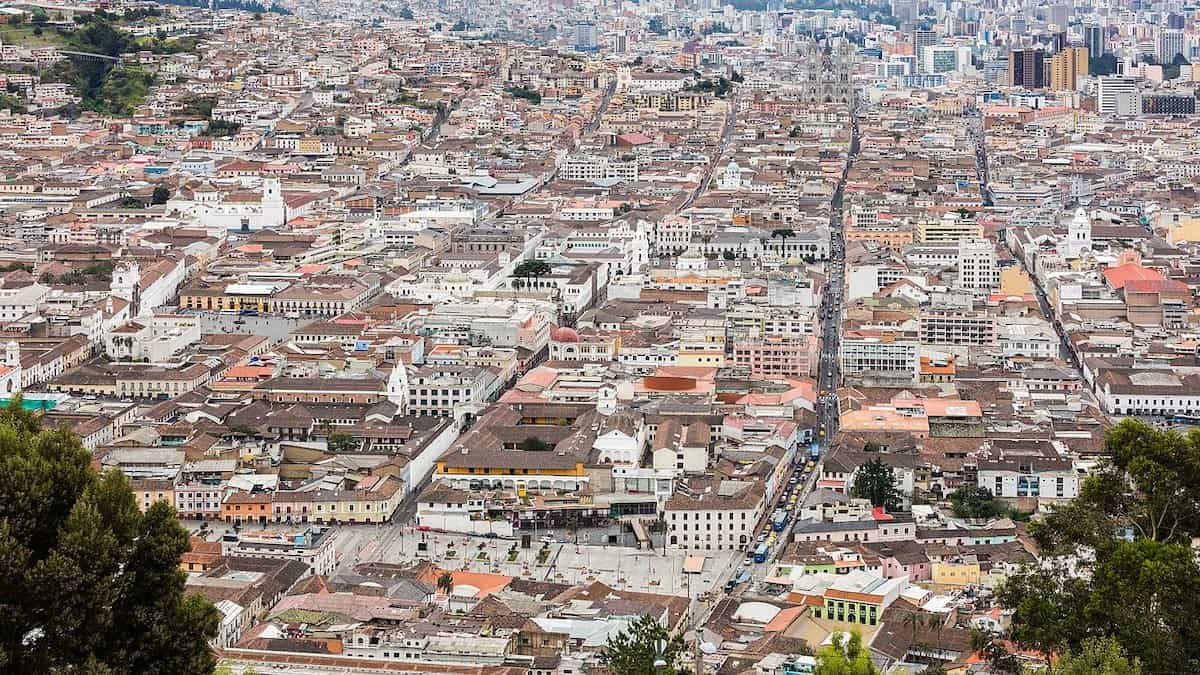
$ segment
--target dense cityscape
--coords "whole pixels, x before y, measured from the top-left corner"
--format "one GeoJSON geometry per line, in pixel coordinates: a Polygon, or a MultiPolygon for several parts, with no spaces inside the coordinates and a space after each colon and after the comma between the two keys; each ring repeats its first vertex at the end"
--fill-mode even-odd
{"type": "Polygon", "coordinates": [[[678,673],[734,675],[1200,674],[1200,354],[1200,68],[1200,8],[1180,1],[711,0],[384,0],[221,0],[34,2],[0,3],[0,443],[0,673],[619,675],[678,673]]]}

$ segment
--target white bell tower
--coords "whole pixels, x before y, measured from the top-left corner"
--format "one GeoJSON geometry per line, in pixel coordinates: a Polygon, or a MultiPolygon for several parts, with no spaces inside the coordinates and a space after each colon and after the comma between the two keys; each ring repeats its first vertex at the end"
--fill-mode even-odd
{"type": "Polygon", "coordinates": [[[115,264],[110,285],[110,292],[113,297],[120,298],[130,303],[129,317],[139,316],[139,310],[138,286],[140,278],[140,270],[137,262],[123,261],[115,264]]]}
{"type": "Polygon", "coordinates": [[[598,389],[597,396],[597,412],[604,416],[609,416],[613,414],[617,411],[617,393],[615,387],[606,384],[598,389]]]}
{"type": "Polygon", "coordinates": [[[409,384],[406,365],[398,360],[390,373],[387,384],[387,396],[389,401],[397,406],[397,416],[403,416],[407,414],[407,406],[409,398],[409,384]]]}
{"type": "Polygon", "coordinates": [[[1091,220],[1083,206],[1077,208],[1068,226],[1068,233],[1065,253],[1067,257],[1079,257],[1083,251],[1092,249],[1092,233],[1091,220]]]}

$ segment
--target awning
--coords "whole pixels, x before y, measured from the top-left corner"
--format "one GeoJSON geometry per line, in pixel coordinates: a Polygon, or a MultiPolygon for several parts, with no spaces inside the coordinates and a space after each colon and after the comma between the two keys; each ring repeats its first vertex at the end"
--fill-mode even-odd
{"type": "Polygon", "coordinates": [[[684,573],[697,574],[701,573],[703,569],[705,561],[705,557],[701,556],[689,556],[684,559],[683,568],[684,573]]]}

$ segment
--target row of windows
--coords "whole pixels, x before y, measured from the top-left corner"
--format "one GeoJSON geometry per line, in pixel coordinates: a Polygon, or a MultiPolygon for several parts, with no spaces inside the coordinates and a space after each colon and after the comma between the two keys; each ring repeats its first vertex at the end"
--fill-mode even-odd
{"type": "MultiPolygon", "coordinates": [[[[671,519],[672,521],[676,520],[676,515],[681,515],[679,519],[684,521],[688,520],[689,512],[671,512],[671,519]]],[[[704,513],[704,520],[713,520],[713,512],[709,511],[704,513]]],[[[722,520],[725,512],[717,511],[716,514],[716,520],[722,520]]],[[[743,511],[740,514],[740,519],[744,522],[747,518],[747,513],[743,511]]],[[[699,512],[698,514],[697,512],[695,520],[701,520],[699,512]]],[[[730,520],[735,520],[734,514],[730,514],[730,520]]]]}

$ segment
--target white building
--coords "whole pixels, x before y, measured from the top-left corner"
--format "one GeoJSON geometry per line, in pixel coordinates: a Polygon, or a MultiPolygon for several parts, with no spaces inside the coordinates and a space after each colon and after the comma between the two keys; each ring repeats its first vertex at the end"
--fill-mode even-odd
{"type": "Polygon", "coordinates": [[[50,287],[35,283],[28,286],[12,289],[0,289],[0,321],[7,322],[16,321],[35,312],[51,291],[50,287]]]}
{"type": "Polygon", "coordinates": [[[840,344],[841,371],[843,378],[863,373],[885,373],[906,374],[913,379],[917,378],[919,363],[918,355],[919,343],[915,338],[900,334],[875,330],[847,331],[840,344]]]}
{"type": "Polygon", "coordinates": [[[764,508],[764,485],[760,482],[714,479],[697,479],[681,483],[664,507],[664,519],[667,529],[667,545],[672,548],[698,551],[745,550],[754,539],[756,526],[764,508]]]}
{"type": "Polygon", "coordinates": [[[163,362],[186,347],[199,342],[201,335],[200,325],[194,317],[185,315],[165,315],[148,317],[127,323],[104,336],[107,356],[117,361],[146,360],[150,362],[163,362]]]}
{"type": "Polygon", "coordinates": [[[332,528],[307,527],[294,530],[272,530],[229,532],[225,534],[222,543],[222,554],[226,556],[294,560],[302,563],[309,567],[314,575],[331,575],[336,566],[335,532],[332,528]]]}
{"type": "Polygon", "coordinates": [[[636,159],[621,160],[597,155],[571,155],[564,159],[558,168],[558,179],[566,181],[584,181],[589,182],[605,180],[638,181],[639,166],[636,159]]]}
{"type": "Polygon", "coordinates": [[[1078,496],[1079,475],[1070,460],[1058,458],[1016,456],[1011,458],[979,460],[977,484],[997,497],[1008,498],[1019,498],[1030,497],[1043,499],[1068,500],[1078,496]]]}
{"type": "Polygon", "coordinates": [[[960,240],[958,246],[959,258],[958,262],[959,280],[959,286],[966,289],[981,290],[993,290],[999,287],[999,269],[994,244],[986,239],[960,240]]]}
{"type": "Polygon", "coordinates": [[[22,389],[22,370],[20,360],[20,348],[18,342],[10,341],[5,344],[4,364],[0,366],[0,396],[9,397],[14,393],[22,389]]]}
{"type": "Polygon", "coordinates": [[[1064,258],[1079,258],[1082,252],[1091,250],[1092,244],[1092,231],[1091,220],[1087,212],[1083,207],[1078,207],[1068,225],[1068,233],[1067,240],[1062,244],[1064,258]]]}
{"type": "Polygon", "coordinates": [[[262,181],[260,192],[236,192],[225,194],[207,184],[194,189],[191,199],[177,198],[167,202],[168,209],[179,211],[209,227],[248,232],[281,227],[288,219],[288,211],[279,179],[267,178],[262,181]]]}
{"type": "Polygon", "coordinates": [[[1097,98],[1097,112],[1106,116],[1131,116],[1140,114],[1140,100],[1137,83],[1135,79],[1115,75],[1098,77],[1097,98]]]}
{"type": "Polygon", "coordinates": [[[501,384],[492,372],[486,368],[469,366],[437,365],[427,365],[414,369],[409,375],[408,413],[415,415],[426,415],[450,417],[460,421],[468,414],[478,414],[497,393],[501,384]]]}

